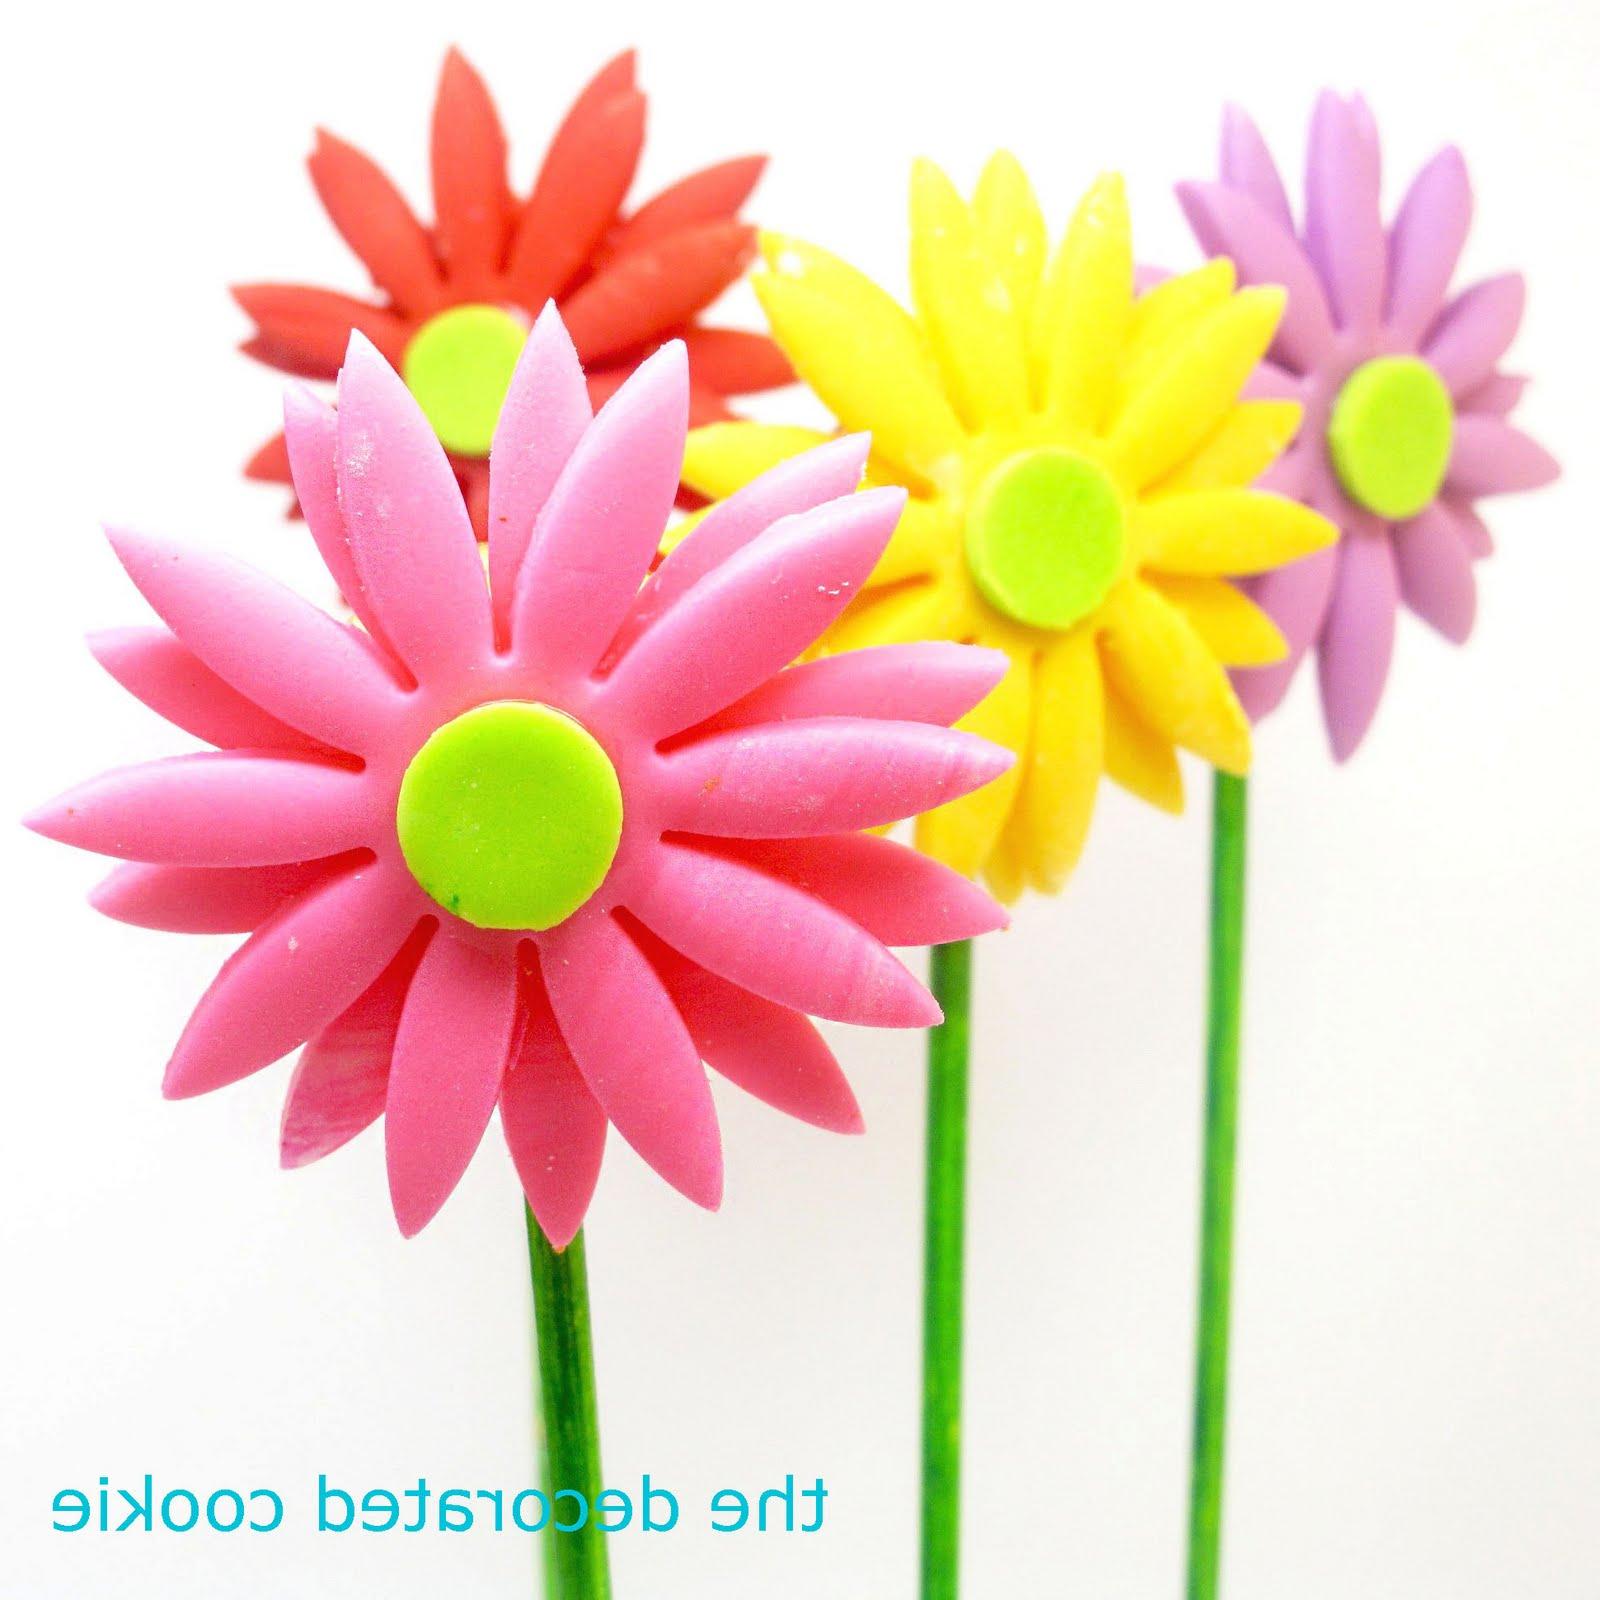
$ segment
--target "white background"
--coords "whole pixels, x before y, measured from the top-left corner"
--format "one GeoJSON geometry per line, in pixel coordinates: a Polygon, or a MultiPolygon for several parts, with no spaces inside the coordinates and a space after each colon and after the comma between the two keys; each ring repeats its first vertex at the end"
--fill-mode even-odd
{"type": "MultiPolygon", "coordinates": [[[[611,51],[636,42],[653,111],[644,189],[746,148],[776,152],[756,213],[903,285],[907,162],[927,152],[967,183],[999,142],[1023,156],[1056,220],[1100,167],[1127,171],[1146,260],[1191,258],[1169,183],[1211,171],[1221,101],[1249,104],[1295,171],[1316,87],[1366,88],[1385,132],[1390,194],[1447,137],[1466,145],[1481,203],[1468,271],[1527,267],[1533,301],[1514,365],[1537,376],[1521,419],[1568,463],[1561,487],[1497,506],[1477,637],[1459,653],[1408,622],[1377,729],[1346,771],[1327,761],[1308,680],[1259,739],[1226,1575],[1230,1600],[1591,1600],[1600,1590],[1600,1101],[1596,1038],[1597,557],[1595,230],[1597,13],[1577,0],[1356,0],[1312,13],[1267,0],[1117,6],[655,5],[384,7],[280,0],[264,8],[50,5],[16,21],[4,63],[6,504],[5,817],[102,767],[171,749],[170,738],[91,666],[79,633],[143,615],[95,530],[101,518],[227,546],[312,585],[304,535],[236,467],[274,424],[278,380],[241,359],[227,281],[282,277],[358,289],[363,277],[318,212],[300,161],[320,120],[367,147],[420,195],[433,75],[452,37],[484,68],[504,109],[522,182],[569,97],[611,51]]],[[[7,899],[0,1374],[0,1596],[25,1600],[524,1596],[532,1553],[514,1536],[317,1536],[306,1528],[317,1471],[351,1485],[515,1486],[528,1481],[527,1307],[517,1189],[494,1136],[437,1223],[406,1245],[390,1221],[376,1136],[308,1173],[275,1171],[281,1067],[200,1103],[160,1101],[163,1057],[225,944],[140,933],[95,918],[81,902],[100,864],[1,829],[7,899]],[[291,1526],[273,1537],[50,1534],[52,1492],[150,1472],[166,1487],[272,1484],[288,1494],[291,1526]]],[[[1108,791],[1077,882],[982,948],[972,1128],[967,1594],[1147,1599],[1178,1593],[1185,1492],[1205,905],[1206,791],[1179,824],[1108,791]]],[[[897,1600],[913,1592],[921,1090],[916,1036],[842,1038],[871,1132],[833,1141],[725,1092],[729,1199],[717,1218],[680,1203],[615,1140],[590,1230],[608,1478],[626,1487],[647,1470],[683,1495],[689,1531],[613,1544],[621,1600],[897,1600]],[[755,1488],[787,1472],[826,1477],[833,1496],[821,1536],[702,1533],[704,1498],[724,1484],[755,1488]]]]}

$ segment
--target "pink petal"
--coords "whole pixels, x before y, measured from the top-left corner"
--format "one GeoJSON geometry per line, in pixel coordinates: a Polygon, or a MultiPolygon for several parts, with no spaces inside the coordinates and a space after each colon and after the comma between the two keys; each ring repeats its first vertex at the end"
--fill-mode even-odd
{"type": "Polygon", "coordinates": [[[1462,152],[1452,146],[1442,150],[1415,176],[1391,228],[1389,240],[1389,296],[1386,322],[1396,331],[1408,338],[1417,336],[1427,327],[1443,303],[1468,233],[1472,214],[1472,193],[1462,152]]]}
{"type": "Polygon", "coordinates": [[[541,510],[592,418],[584,373],[562,320],[552,302],[538,317],[522,352],[498,420],[489,459],[488,566],[496,631],[503,638],[507,633],[516,580],[541,510]]]}
{"type": "Polygon", "coordinates": [[[1460,410],[1472,412],[1485,412],[1500,416],[1507,416],[1520,401],[1530,381],[1526,376],[1495,372],[1460,400],[1460,410]]]}
{"type": "Polygon", "coordinates": [[[803,889],[725,857],[663,843],[650,879],[633,894],[629,907],[662,941],[714,974],[777,1004],[832,1020],[887,1027],[927,1027],[940,1020],[939,1008],[925,989],[882,944],[849,917],[803,889]]]}
{"type": "Polygon", "coordinates": [[[1486,558],[1494,553],[1494,542],[1488,527],[1472,506],[1465,501],[1442,496],[1438,503],[1447,508],[1454,519],[1465,549],[1474,560],[1486,558]]]}
{"type": "Polygon", "coordinates": [[[1561,467],[1545,449],[1520,430],[1494,416],[1467,414],[1456,418],[1451,460],[1445,486],[1459,496],[1476,497],[1535,489],[1556,480],[1561,467]]]}
{"type": "Polygon", "coordinates": [[[390,644],[420,680],[468,672],[481,665],[492,647],[488,592],[476,538],[457,480],[438,438],[399,376],[369,342],[353,334],[338,384],[338,491],[352,556],[363,588],[390,644]]]}
{"type": "Polygon", "coordinates": [[[511,1050],[517,1011],[517,971],[514,953],[503,945],[484,946],[446,923],[429,943],[409,988],[396,1035],[385,1104],[386,1155],[392,1203],[402,1234],[411,1238],[431,1220],[458,1184],[483,1136],[497,1100],[511,1050]]]}
{"type": "Polygon", "coordinates": [[[971,880],[918,851],[884,838],[866,834],[841,834],[809,839],[728,841],[717,849],[828,903],[888,946],[916,946],[968,939],[1005,927],[1009,920],[1003,908],[971,880]]]}
{"type": "Polygon", "coordinates": [[[665,764],[665,778],[676,789],[675,827],[706,834],[734,837],[793,837],[853,831],[901,820],[981,787],[1012,765],[1014,754],[964,732],[916,723],[819,718],[712,735],[675,752],[665,764]]]}
{"type": "Polygon", "coordinates": [[[317,1034],[300,1055],[285,1102],[280,1129],[280,1163],[285,1168],[299,1168],[332,1153],[360,1133],[383,1113],[393,1048],[406,994],[423,953],[434,932],[431,923],[418,928],[379,978],[348,1008],[317,1034]]]}
{"type": "Polygon", "coordinates": [[[1376,148],[1361,107],[1326,91],[1319,99],[1313,115],[1307,171],[1305,235],[1306,249],[1325,283],[1334,315],[1340,327],[1368,328],[1377,325],[1383,305],[1387,249],[1380,211],[1380,173],[1376,148]]]}
{"type": "Polygon", "coordinates": [[[296,499],[321,557],[346,604],[374,640],[386,646],[383,632],[357,571],[337,495],[338,425],[335,409],[303,386],[291,386],[284,396],[284,438],[296,499]]]}
{"type": "Polygon", "coordinates": [[[401,693],[364,636],[301,598],[288,588],[226,555],[176,546],[124,532],[110,532],[112,547],[137,588],[180,641],[224,681],[273,717],[336,749],[359,753],[368,749],[401,703],[401,693]]]}
{"type": "Polygon", "coordinates": [[[1398,584],[1393,548],[1387,528],[1380,526],[1345,538],[1339,548],[1339,569],[1319,650],[1319,677],[1325,718],[1335,759],[1342,762],[1355,752],[1372,723],[1388,673],[1392,651],[1398,584]]]}
{"type": "Polygon", "coordinates": [[[581,1227],[599,1178],[607,1130],[606,1115],[587,1087],[557,1027],[542,980],[536,972],[526,976],[523,987],[524,1014],[521,1039],[499,1093],[502,1128],[529,1205],[544,1234],[556,1250],[565,1249],[581,1227]]]}
{"type": "Polygon", "coordinates": [[[681,342],[672,342],[646,361],[604,406],[574,450],[553,489],[539,521],[538,536],[523,562],[513,601],[512,636],[518,652],[551,672],[589,673],[615,635],[652,562],[677,493],[683,456],[688,400],[687,363],[681,342]]]}
{"type": "Polygon", "coordinates": [[[1231,675],[1240,703],[1253,721],[1259,721],[1279,706],[1303,658],[1323,626],[1338,566],[1338,550],[1336,545],[1251,580],[1245,586],[1252,600],[1272,616],[1290,646],[1285,659],[1265,667],[1235,670],[1231,675]]]}
{"type": "Polygon", "coordinates": [[[589,1088],[621,1135],[660,1176],[696,1204],[715,1210],[721,1203],[723,1180],[721,1144],[711,1092],[696,1047],[663,985],[632,938],[611,915],[579,913],[544,936],[540,946],[541,969],[560,1030],[589,1088]]]}
{"type": "Polygon", "coordinates": [[[611,677],[608,692],[629,707],[638,724],[658,739],[689,727],[762,684],[807,649],[857,596],[884,550],[905,503],[905,490],[889,487],[842,497],[782,522],[729,557],[659,616],[627,651],[611,677]]]}
{"type": "Polygon", "coordinates": [[[870,435],[856,434],[833,440],[779,463],[711,509],[693,531],[677,546],[645,584],[630,622],[630,634],[676,601],[693,586],[783,517],[799,514],[853,492],[860,484],[870,447],[870,435]]]}
{"type": "Polygon", "coordinates": [[[218,748],[275,750],[309,755],[323,753],[317,742],[274,718],[228,686],[164,628],[126,627],[91,634],[87,643],[96,660],[122,687],[170,723],[218,748]]]}
{"type": "Polygon", "coordinates": [[[1526,283],[1520,273],[1507,273],[1472,286],[1450,303],[1429,332],[1422,352],[1455,397],[1461,397],[1486,381],[1510,346],[1518,330],[1526,304],[1526,283]]]}
{"type": "Polygon", "coordinates": [[[843,716],[950,725],[972,710],[1002,679],[1010,664],[1003,651],[942,641],[924,641],[907,644],[876,646],[806,662],[781,672],[706,723],[708,731],[798,719],[843,716]]]}
{"type": "Polygon", "coordinates": [[[56,841],[104,854],[158,864],[227,867],[271,866],[333,855],[363,845],[367,827],[364,784],[360,773],[309,762],[250,754],[203,753],[115,770],[72,789],[24,820],[26,826],[56,841]]]}
{"type": "Polygon", "coordinates": [[[1229,105],[1224,109],[1219,170],[1224,183],[1248,196],[1267,216],[1292,233],[1293,220],[1283,182],[1267,145],[1253,120],[1240,107],[1229,105]]]}
{"type": "Polygon", "coordinates": [[[281,1058],[339,1016],[376,980],[418,923],[416,901],[409,885],[400,883],[394,871],[367,865],[347,873],[289,905],[260,927],[223,967],[193,1013],[167,1068],[162,1091],[167,1098],[185,1098],[215,1090],[245,1077],[281,1058]]]}
{"type": "Polygon", "coordinates": [[[1220,183],[1182,183],[1177,186],[1178,199],[1203,249],[1209,254],[1231,258],[1243,283],[1282,285],[1288,293],[1287,305],[1271,349],[1274,357],[1300,372],[1312,370],[1331,348],[1334,330],[1326,296],[1315,271],[1292,232],[1261,209],[1249,196],[1220,183]]]}
{"type": "Polygon", "coordinates": [[[1452,514],[1437,502],[1394,531],[1394,547],[1401,595],[1411,610],[1453,643],[1464,643],[1471,631],[1476,611],[1476,586],[1471,559],[1452,514]]]}
{"type": "Polygon", "coordinates": [[[155,866],[137,862],[120,865],[99,884],[90,896],[92,906],[106,916],[136,926],[181,933],[248,933],[260,926],[267,918],[323,881],[355,864],[348,856],[331,860],[263,867],[229,868],[155,866]]]}
{"type": "Polygon", "coordinates": [[[763,999],[708,972],[652,939],[648,950],[706,1063],[726,1078],[773,1108],[828,1131],[851,1134],[864,1131],[860,1108],[840,1067],[817,1029],[800,1013],[763,999]]]}

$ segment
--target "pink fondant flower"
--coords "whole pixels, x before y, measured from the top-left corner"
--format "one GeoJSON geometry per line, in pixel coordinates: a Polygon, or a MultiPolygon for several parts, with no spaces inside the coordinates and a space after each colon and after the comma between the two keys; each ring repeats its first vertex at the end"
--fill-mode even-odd
{"type": "Polygon", "coordinates": [[[1241,700],[1256,719],[1278,705],[1303,655],[1315,644],[1325,718],[1336,758],[1351,755],[1371,725],[1388,671],[1399,601],[1455,643],[1468,637],[1477,605],[1474,562],[1492,548],[1475,503],[1482,497],[1542,486],[1559,473],[1550,455],[1507,420],[1526,382],[1499,369],[1522,317],[1525,293],[1521,274],[1494,276],[1451,297],[1449,287],[1470,224],[1471,196],[1463,158],[1453,146],[1440,151],[1418,174],[1387,230],[1381,212],[1378,133],[1364,100],[1324,93],[1312,118],[1304,212],[1298,232],[1278,171],[1255,124],[1234,108],[1224,118],[1220,181],[1179,185],[1180,200],[1205,250],[1232,258],[1242,282],[1283,284],[1289,303],[1257,387],[1261,394],[1300,401],[1305,415],[1297,440],[1267,475],[1266,486],[1299,498],[1334,521],[1343,534],[1340,544],[1249,583],[1254,597],[1275,618],[1291,646],[1285,662],[1236,673],[1241,700]]]}
{"type": "Polygon", "coordinates": [[[1004,920],[982,891],[903,846],[860,832],[963,795],[1003,770],[1010,756],[950,727],[1003,673],[1000,654],[940,644],[863,651],[782,670],[838,616],[874,565],[900,513],[900,490],[856,492],[868,443],[843,438],[773,471],[717,509],[646,579],[679,483],[689,392],[683,345],[664,346],[592,417],[582,369],[553,308],[538,321],[516,373],[490,454],[488,577],[447,455],[400,378],[360,335],[351,341],[334,409],[301,390],[286,401],[288,455],[310,530],[359,628],[226,558],[116,533],[115,551],[167,627],[121,631],[95,641],[98,657],[131,693],[218,749],[107,774],[29,819],[45,835],[128,860],[95,893],[102,912],[171,931],[251,932],[201,1000],[166,1071],[165,1093],[190,1097],[238,1081],[304,1044],[283,1117],[282,1159],[295,1166],[334,1150],[383,1113],[394,1212],[408,1236],[427,1224],[458,1182],[496,1106],[533,1212],[557,1246],[572,1238],[592,1197],[608,1120],[668,1182],[704,1206],[720,1202],[723,1158],[704,1062],[754,1095],[826,1129],[860,1126],[852,1093],[807,1014],[873,1026],[926,1026],[938,1008],[885,946],[965,939],[1004,920]]]}

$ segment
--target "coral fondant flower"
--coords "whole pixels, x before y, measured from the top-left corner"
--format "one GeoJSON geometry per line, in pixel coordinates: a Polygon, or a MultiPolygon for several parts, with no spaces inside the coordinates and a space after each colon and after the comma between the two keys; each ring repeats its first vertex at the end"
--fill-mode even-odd
{"type": "Polygon", "coordinates": [[[448,460],[421,410],[377,350],[356,335],[339,380],[337,412],[301,390],[285,406],[292,479],[317,546],[362,626],[341,622],[242,564],[119,533],[116,553],[166,626],[100,637],[97,655],[130,692],[218,749],[112,773],[73,791],[29,820],[47,836],[129,860],[96,891],[99,909],[136,924],[177,931],[252,931],[201,1001],[167,1069],[165,1093],[190,1097],[246,1077],[304,1043],[282,1122],[285,1163],[314,1160],[384,1114],[392,1200],[407,1235],[430,1220],[460,1178],[496,1106],[531,1206],[553,1242],[571,1239],[593,1192],[608,1119],[665,1179],[702,1205],[719,1203],[723,1160],[704,1061],[754,1095],[826,1129],[859,1126],[851,1092],[807,1014],[874,1026],[926,1026],[938,1007],[885,946],[966,938],[1004,921],[987,895],[908,849],[859,832],[968,792],[1010,764],[1005,752],[945,725],[988,692],[1004,660],[947,646],[863,652],[785,671],[854,595],[885,544],[903,498],[891,489],[856,494],[866,443],[844,439],[768,475],[720,508],[643,585],[678,486],[689,393],[684,346],[667,344],[592,418],[582,368],[554,310],[537,322],[515,374],[490,454],[488,579],[448,460]]]}
{"type": "Polygon", "coordinates": [[[1243,704],[1257,719],[1278,704],[1306,650],[1316,645],[1322,702],[1334,755],[1342,761],[1356,749],[1371,724],[1387,677],[1398,601],[1455,643],[1466,639],[1476,614],[1475,561],[1492,547],[1475,505],[1481,497],[1538,487],[1558,475],[1554,459],[1507,420],[1525,383],[1499,369],[1522,318],[1526,290],[1521,274],[1507,273],[1450,295],[1450,284],[1468,231],[1473,203],[1460,151],[1446,147],[1418,173],[1388,229],[1381,218],[1379,138],[1365,101],[1325,93],[1312,119],[1303,217],[1298,231],[1278,172],[1257,127],[1238,109],[1225,116],[1219,182],[1181,184],[1178,195],[1204,249],[1232,259],[1243,282],[1282,284],[1289,295],[1286,312],[1255,387],[1260,393],[1295,400],[1305,408],[1302,430],[1265,481],[1329,516],[1342,532],[1340,544],[1254,582],[1253,597],[1277,620],[1291,647],[1285,661],[1237,675],[1243,704]]]}
{"type": "MultiPolygon", "coordinates": [[[[233,291],[258,328],[245,351],[281,370],[308,378],[332,379],[353,331],[362,332],[400,371],[452,457],[481,538],[485,531],[488,455],[495,419],[535,312],[556,299],[590,377],[593,402],[600,404],[644,356],[669,337],[683,337],[690,354],[692,416],[700,422],[727,415],[726,397],[785,384],[793,376],[768,338],[752,333],[700,325],[699,316],[745,269],[754,250],[752,229],[737,217],[765,162],[759,156],[730,160],[677,182],[627,216],[622,212],[642,151],[646,108],[629,51],[604,67],[567,112],[528,196],[515,196],[507,180],[507,141],[484,82],[458,51],[448,52],[433,113],[431,158],[435,222],[424,225],[389,178],[363,153],[323,131],[308,163],[313,181],[332,222],[372,277],[377,295],[365,299],[314,287],[256,283],[233,291]]],[[[251,477],[288,483],[290,468],[281,434],[260,451],[247,468],[251,477]]]]}
{"type": "MultiPolygon", "coordinates": [[[[1226,580],[1305,555],[1333,537],[1321,519],[1290,501],[1247,487],[1295,429],[1297,408],[1281,402],[1240,403],[1240,390],[1271,339],[1284,298],[1275,288],[1234,292],[1230,269],[1218,263],[1136,297],[1130,227],[1121,180],[1106,176],[1085,196],[1052,259],[1039,206],[1019,165],[1004,153],[989,162],[970,206],[932,164],[916,166],[911,199],[912,314],[835,256],[783,237],[762,238],[769,271],[754,280],[780,347],[845,428],[871,428],[875,453],[869,480],[903,485],[911,496],[883,560],[830,642],[834,648],[926,638],[979,642],[1006,650],[1012,664],[1000,687],[963,723],[1019,753],[1018,767],[998,784],[918,819],[918,846],[969,875],[983,870],[1002,897],[1060,886],[1081,852],[1102,772],[1159,806],[1182,806],[1177,746],[1235,772],[1249,764],[1249,729],[1224,667],[1275,659],[1284,648],[1274,626],[1226,580]]],[[[709,496],[725,495],[767,464],[816,442],[810,432],[729,422],[691,435],[685,481],[709,496]]]]}

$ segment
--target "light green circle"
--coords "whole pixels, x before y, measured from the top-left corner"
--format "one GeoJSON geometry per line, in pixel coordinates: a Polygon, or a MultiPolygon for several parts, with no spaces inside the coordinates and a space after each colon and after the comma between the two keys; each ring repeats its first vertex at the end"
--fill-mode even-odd
{"type": "Polygon", "coordinates": [[[1000,612],[1027,625],[1052,630],[1067,629],[1099,606],[1118,575],[1123,561],[1125,517],[1121,500],[1107,473],[1092,461],[1062,448],[1040,447],[1013,455],[988,477],[973,500],[966,523],[965,542],[968,568],[983,597],[1000,612]]]}
{"type": "Polygon", "coordinates": [[[1449,392],[1435,371],[1425,361],[1409,356],[1385,356],[1365,362],[1346,381],[1335,400],[1328,429],[1329,448],[1340,483],[1353,500],[1381,516],[1399,520],[1416,515],[1436,497],[1450,460],[1454,415],[1449,392]]]}
{"type": "Polygon", "coordinates": [[[469,304],[448,309],[425,322],[409,342],[402,357],[402,376],[446,449],[461,456],[487,457],[499,414],[527,336],[527,325],[507,309],[487,304],[469,304]]]}
{"type": "Polygon", "coordinates": [[[412,759],[400,785],[395,817],[406,866],[431,898],[451,913],[479,927],[538,931],[560,923],[595,893],[614,860],[622,825],[622,796],[614,767],[597,741],[575,719],[538,702],[504,701],[481,705],[436,729],[412,759]]]}

